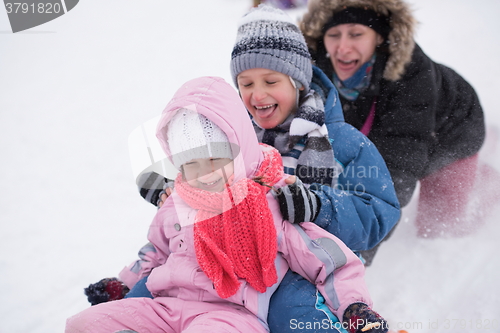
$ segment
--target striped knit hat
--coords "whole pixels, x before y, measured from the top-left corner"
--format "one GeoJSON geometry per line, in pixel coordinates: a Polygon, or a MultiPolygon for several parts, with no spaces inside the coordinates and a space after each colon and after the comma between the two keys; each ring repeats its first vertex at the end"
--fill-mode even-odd
{"type": "Polygon", "coordinates": [[[264,68],[280,72],[291,77],[295,81],[305,88],[305,92],[309,92],[309,84],[312,78],[312,72],[311,57],[303,36],[298,27],[288,15],[279,9],[264,5],[260,5],[253,9],[240,20],[238,28],[236,43],[232,51],[231,68],[231,74],[234,82],[237,87],[237,75],[246,70],[256,68],[264,68]]]}

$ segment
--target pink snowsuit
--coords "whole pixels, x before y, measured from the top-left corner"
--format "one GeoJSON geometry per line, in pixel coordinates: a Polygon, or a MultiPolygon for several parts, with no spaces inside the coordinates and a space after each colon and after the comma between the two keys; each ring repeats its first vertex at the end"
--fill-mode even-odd
{"type": "MultiPolygon", "coordinates": [[[[144,332],[268,332],[267,317],[270,298],[289,268],[298,273],[317,286],[331,311],[340,318],[348,305],[357,302],[372,305],[364,280],[364,266],[357,256],[336,237],[312,223],[291,224],[283,219],[277,202],[269,190],[267,199],[277,233],[278,254],[275,260],[278,281],[263,293],[256,291],[243,278],[237,293],[223,300],[213,287],[213,283],[200,268],[195,254],[193,226],[197,211],[186,204],[174,190],[157,213],[149,229],[148,239],[152,245],[150,251],[142,254],[141,259],[119,273],[121,278],[130,288],[142,277],[149,275],[147,287],[155,298],[130,298],[96,305],[68,319],[66,332],[115,332],[126,329],[144,332]]],[[[170,157],[165,128],[178,109],[187,108],[204,115],[220,127],[226,134],[230,142],[240,147],[240,152],[234,160],[234,180],[252,177],[263,158],[263,154],[244,106],[235,90],[221,78],[204,77],[187,82],[181,87],[163,112],[156,133],[166,154],[170,157]]],[[[284,186],[283,179],[276,186],[284,186]]]]}

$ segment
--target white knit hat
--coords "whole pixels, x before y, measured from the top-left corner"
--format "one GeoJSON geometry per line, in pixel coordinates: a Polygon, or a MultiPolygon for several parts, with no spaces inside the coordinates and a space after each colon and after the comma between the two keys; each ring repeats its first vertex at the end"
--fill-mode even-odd
{"type": "Polygon", "coordinates": [[[231,146],[225,133],[215,124],[203,115],[191,110],[185,109],[179,109],[168,124],[167,133],[167,141],[172,157],[172,161],[175,167],[179,169],[185,163],[197,158],[226,158],[233,159],[231,146]]]}

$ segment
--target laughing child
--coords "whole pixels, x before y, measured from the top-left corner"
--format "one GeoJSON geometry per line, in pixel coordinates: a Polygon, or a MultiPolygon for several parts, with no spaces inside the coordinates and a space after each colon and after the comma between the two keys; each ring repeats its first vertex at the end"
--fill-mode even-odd
{"type": "Polygon", "coordinates": [[[270,298],[290,267],[316,286],[324,297],[326,305],[337,317],[345,319],[343,325],[352,328],[352,332],[386,332],[386,322],[370,308],[371,302],[364,280],[364,267],[360,259],[339,240],[313,223],[292,224],[283,219],[274,192],[284,184],[285,175],[280,154],[276,149],[258,143],[244,106],[235,90],[220,78],[203,77],[188,82],[181,87],[164,111],[157,128],[157,135],[164,151],[180,172],[176,179],[173,192],[158,211],[150,227],[148,238],[154,248],[129,270],[130,276],[120,276],[130,288],[142,277],[148,276],[147,287],[155,298],[130,298],[98,304],[68,319],[66,332],[116,332],[121,330],[179,332],[268,332],[267,317],[270,298]]]}

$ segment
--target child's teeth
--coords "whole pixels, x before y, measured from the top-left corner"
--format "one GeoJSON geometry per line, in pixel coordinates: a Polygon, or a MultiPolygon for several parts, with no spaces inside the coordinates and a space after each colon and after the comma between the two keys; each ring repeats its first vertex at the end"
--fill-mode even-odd
{"type": "Polygon", "coordinates": [[[272,107],[274,105],[269,105],[267,106],[257,106],[254,108],[259,109],[264,109],[272,107]]]}

